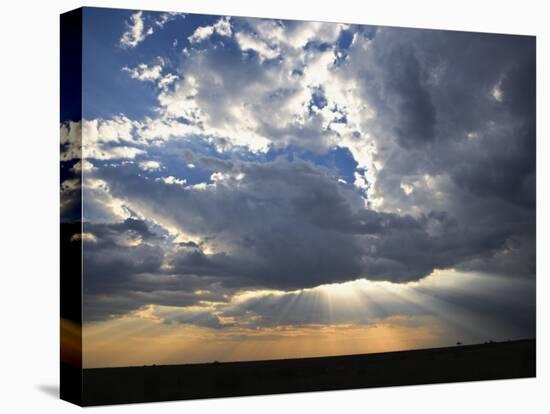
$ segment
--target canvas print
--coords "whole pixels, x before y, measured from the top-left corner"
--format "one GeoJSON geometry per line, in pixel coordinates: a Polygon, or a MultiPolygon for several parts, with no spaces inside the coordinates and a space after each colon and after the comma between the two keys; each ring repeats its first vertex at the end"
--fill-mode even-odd
{"type": "Polygon", "coordinates": [[[91,405],[531,377],[536,376],[536,40],[534,36],[388,27],[351,24],[96,8],[82,8],[61,15],[61,398],[82,405],[91,405]]]}

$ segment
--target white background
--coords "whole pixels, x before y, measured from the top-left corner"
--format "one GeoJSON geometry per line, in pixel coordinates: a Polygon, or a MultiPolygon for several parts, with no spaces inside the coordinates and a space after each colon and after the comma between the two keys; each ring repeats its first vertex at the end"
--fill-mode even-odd
{"type": "MultiPolygon", "coordinates": [[[[2,4],[0,23],[1,118],[0,135],[0,319],[0,411],[6,413],[73,412],[79,409],[58,399],[58,276],[59,272],[58,223],[58,141],[59,13],[81,6],[80,2],[67,0],[34,2],[18,0],[8,0],[2,4]]],[[[549,21],[544,1],[446,1],[336,0],[331,2],[288,0],[261,1],[229,0],[224,1],[206,0],[110,0],[87,2],[88,6],[97,6],[331,21],[385,25],[528,34],[537,35],[538,201],[538,379],[494,381],[478,383],[423,386],[317,393],[118,406],[87,409],[91,411],[138,412],[232,412],[293,413],[302,411],[320,413],[369,411],[373,412],[442,413],[447,414],[548,412],[550,383],[549,355],[543,349],[548,346],[548,330],[542,330],[548,323],[548,283],[544,280],[549,267],[548,252],[548,193],[544,189],[548,174],[548,146],[541,141],[549,127],[542,114],[548,115],[549,21]]]]}

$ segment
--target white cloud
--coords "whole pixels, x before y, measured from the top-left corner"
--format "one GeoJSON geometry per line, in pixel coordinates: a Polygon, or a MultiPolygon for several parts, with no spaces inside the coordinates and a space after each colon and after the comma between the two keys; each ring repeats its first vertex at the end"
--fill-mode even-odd
{"type": "Polygon", "coordinates": [[[78,160],[85,160],[83,164],[73,167],[77,169],[83,168],[83,171],[91,171],[88,159],[106,160],[111,159],[132,159],[141,154],[146,152],[142,149],[125,144],[130,144],[135,145],[144,143],[133,137],[132,131],[138,124],[121,115],[109,120],[98,119],[75,122],[64,123],[60,126],[62,147],[61,154],[61,161],[78,160]]]}
{"type": "Polygon", "coordinates": [[[214,27],[217,33],[222,36],[230,37],[232,34],[232,30],[230,22],[230,17],[222,17],[215,23],[214,27]]]}
{"type": "Polygon", "coordinates": [[[144,23],[142,16],[143,12],[139,11],[130,16],[130,22],[126,23],[127,27],[127,31],[123,34],[120,40],[120,43],[123,48],[134,48],[148,36],[154,33],[152,26],[146,29],[144,23]]]}
{"type": "Polygon", "coordinates": [[[185,185],[187,181],[184,179],[180,179],[173,176],[169,176],[165,177],[161,177],[156,179],[155,181],[160,182],[162,182],[169,185],[185,185]]]}
{"type": "Polygon", "coordinates": [[[60,127],[60,144],[63,145],[69,144],[72,142],[79,141],[81,138],[81,122],[70,121],[66,123],[62,123],[60,127]]]}
{"type": "Polygon", "coordinates": [[[199,123],[203,121],[204,116],[195,99],[198,92],[198,84],[196,79],[192,72],[191,72],[178,83],[173,91],[166,91],[159,94],[158,98],[159,102],[170,116],[183,117],[195,123],[199,123]]]}
{"type": "Polygon", "coordinates": [[[210,180],[216,183],[217,182],[219,182],[230,179],[231,177],[231,175],[227,173],[220,172],[216,172],[212,174],[211,175],[210,180]]]}
{"type": "Polygon", "coordinates": [[[215,33],[221,36],[230,37],[232,34],[232,30],[230,21],[230,17],[221,17],[214,25],[208,26],[201,26],[196,29],[192,35],[188,37],[189,43],[198,43],[204,41],[215,33]]]}
{"type": "Polygon", "coordinates": [[[142,123],[138,133],[140,138],[147,142],[158,143],[173,138],[181,138],[191,136],[195,136],[203,131],[197,126],[184,123],[170,117],[164,117],[154,119],[148,118],[142,123]]]}
{"type": "Polygon", "coordinates": [[[410,184],[404,183],[402,182],[400,185],[400,187],[404,192],[406,195],[410,195],[414,190],[414,186],[410,184]]]}
{"type": "Polygon", "coordinates": [[[335,43],[345,25],[315,22],[301,22],[286,26],[281,22],[266,20],[258,20],[254,19],[249,21],[252,31],[241,31],[236,33],[235,37],[242,51],[252,50],[258,53],[262,60],[272,59],[280,55],[284,52],[285,57],[291,55],[305,46],[311,41],[322,43],[335,43]]]}
{"type": "Polygon", "coordinates": [[[138,148],[126,146],[102,147],[91,146],[83,149],[83,153],[85,158],[91,158],[99,160],[122,159],[134,159],[138,155],[145,154],[144,150],[138,148]]]}
{"type": "Polygon", "coordinates": [[[143,16],[143,11],[139,11],[131,15],[130,20],[126,22],[127,29],[123,34],[120,40],[121,47],[126,48],[134,48],[146,38],[154,33],[153,25],[159,29],[163,28],[165,24],[173,20],[178,17],[185,18],[185,14],[176,12],[161,13],[157,19],[149,19],[150,25],[146,28],[145,20],[143,16]]]}
{"type": "Polygon", "coordinates": [[[254,19],[249,21],[250,24],[254,32],[258,34],[259,37],[268,43],[277,45],[277,44],[285,42],[285,27],[283,23],[278,21],[258,19],[254,19]]]}
{"type": "Polygon", "coordinates": [[[143,161],[139,162],[139,168],[143,170],[144,171],[156,171],[160,170],[161,167],[161,163],[157,161],[149,160],[147,161],[143,161]]]}
{"type": "Polygon", "coordinates": [[[118,143],[122,141],[131,142],[136,142],[133,134],[132,133],[138,123],[129,119],[123,115],[113,117],[112,119],[104,119],[84,120],[82,123],[82,140],[85,147],[91,146],[95,143],[118,143]]]}
{"type": "MultiPolygon", "coordinates": [[[[253,152],[266,152],[272,143],[300,140],[302,146],[306,146],[310,143],[318,148],[322,148],[334,144],[337,133],[326,128],[322,131],[322,118],[309,118],[308,106],[311,99],[312,91],[308,84],[324,80],[331,69],[332,53],[322,54],[322,59],[317,52],[301,53],[299,57],[286,59],[279,65],[267,68],[256,67],[259,62],[250,62],[243,65],[242,71],[226,71],[221,67],[211,64],[211,60],[216,61],[216,50],[191,50],[183,70],[185,77],[175,83],[174,87],[159,94],[158,98],[163,110],[163,121],[156,125],[164,130],[163,135],[176,135],[169,132],[169,125],[193,133],[191,126],[198,128],[202,135],[210,136],[217,148],[223,151],[235,146],[244,147],[253,152]],[[292,74],[297,60],[303,60],[314,63],[315,69],[300,78],[292,74]],[[173,118],[183,118],[189,122],[184,126],[169,120],[173,118]]],[[[332,114],[330,121],[336,116],[332,114]]]]}
{"type": "Polygon", "coordinates": [[[72,236],[70,240],[72,242],[76,242],[80,241],[87,242],[96,243],[97,239],[93,233],[88,232],[85,232],[81,233],[77,233],[72,236]]]}
{"type": "Polygon", "coordinates": [[[155,20],[154,23],[157,26],[162,29],[166,23],[167,23],[173,20],[177,17],[185,18],[187,16],[183,13],[175,12],[167,12],[161,14],[158,19],[155,20]]]}
{"type": "Polygon", "coordinates": [[[502,81],[499,81],[493,88],[491,93],[493,97],[496,101],[501,102],[503,101],[503,93],[501,87],[501,85],[502,81]]]}
{"type": "Polygon", "coordinates": [[[129,73],[131,78],[136,79],[143,81],[149,81],[154,82],[158,80],[161,76],[162,71],[162,67],[160,64],[149,66],[147,64],[141,63],[136,67],[132,69],[126,66],[121,70],[129,73]]]}
{"type": "MultiPolygon", "coordinates": [[[[240,31],[234,35],[242,50],[255,50],[260,56],[260,62],[245,62],[238,71],[228,71],[216,64],[218,51],[214,47],[198,51],[194,49],[187,50],[187,57],[181,71],[184,76],[175,73],[162,76],[163,63],[151,65],[143,63],[133,68],[123,68],[134,79],[156,83],[159,88],[158,100],[160,104],[159,115],[128,126],[129,133],[96,134],[98,141],[125,141],[142,145],[174,138],[182,138],[200,135],[211,142],[220,151],[227,151],[234,147],[242,147],[252,152],[265,152],[272,146],[284,146],[296,142],[301,146],[316,150],[329,148],[335,145],[348,146],[361,167],[366,168],[372,151],[366,149],[366,141],[356,139],[354,134],[360,132],[362,137],[369,137],[361,127],[362,120],[372,117],[369,108],[358,99],[354,78],[341,73],[334,65],[335,53],[332,47],[323,51],[300,49],[307,41],[334,42],[344,26],[318,23],[285,25],[281,22],[250,20],[251,31],[240,31]],[[322,85],[327,103],[323,108],[316,108],[312,116],[310,103],[315,89],[322,85]],[[282,52],[286,58],[278,65],[263,67],[262,60],[276,57],[282,52]]],[[[215,33],[225,36],[233,35],[230,18],[220,18],[213,26],[199,27],[189,41],[200,41],[215,33]]],[[[104,122],[95,129],[121,128],[123,125],[111,125],[104,122]]]]}
{"type": "Polygon", "coordinates": [[[61,150],[60,157],[61,161],[65,161],[82,158],[82,123],[70,121],[60,125],[60,138],[61,150]]]}
{"type": "MultiPolygon", "coordinates": [[[[334,45],[323,50],[302,48],[307,42],[334,43],[345,26],[319,23],[308,24],[296,23],[286,25],[282,22],[251,19],[235,33],[235,39],[242,51],[255,51],[259,56],[259,60],[243,60],[238,69],[229,71],[219,65],[219,50],[213,47],[199,50],[189,49],[184,51],[186,57],[180,80],[174,82],[174,87],[161,92],[158,97],[163,110],[163,130],[169,125],[190,130],[191,125],[199,128],[202,135],[210,137],[218,150],[225,151],[233,147],[243,147],[253,152],[266,152],[271,146],[282,147],[295,142],[301,146],[316,150],[324,150],[333,146],[354,146],[350,150],[362,168],[369,167],[367,159],[372,151],[365,148],[372,143],[355,138],[358,133],[366,139],[369,135],[361,126],[361,122],[374,116],[372,109],[359,95],[356,79],[341,71],[335,64],[336,56],[334,45]],[[322,85],[327,103],[323,108],[311,108],[314,91],[322,85]],[[168,121],[172,118],[184,118],[190,126],[183,127],[174,122],[168,121]],[[263,61],[284,56],[277,65],[265,66],[263,61]]],[[[215,30],[213,25],[196,31],[196,39],[209,36],[215,30]]],[[[177,135],[164,130],[163,135],[177,135]]]]}
{"type": "Polygon", "coordinates": [[[192,35],[188,37],[189,42],[192,43],[197,43],[202,41],[206,39],[211,36],[214,32],[214,27],[212,26],[201,26],[196,29],[192,35]]]}
{"type": "Polygon", "coordinates": [[[83,183],[83,192],[82,196],[86,201],[86,207],[82,212],[84,216],[83,220],[87,222],[117,223],[131,217],[133,213],[129,209],[125,201],[121,199],[114,197],[111,193],[108,183],[106,181],[94,177],[96,170],[94,172],[86,176],[83,183]]]}
{"type": "Polygon", "coordinates": [[[66,180],[62,182],[61,187],[61,192],[68,192],[80,189],[81,187],[81,182],[80,178],[72,178],[66,180]]]}
{"type": "Polygon", "coordinates": [[[250,50],[255,51],[259,55],[261,60],[272,59],[277,57],[280,53],[279,49],[271,47],[267,43],[260,39],[250,34],[242,32],[238,32],[235,36],[241,50],[246,51],[250,50]]]}
{"type": "Polygon", "coordinates": [[[135,68],[130,68],[126,66],[122,68],[122,71],[129,73],[131,78],[141,81],[155,83],[161,90],[165,90],[180,77],[171,73],[162,76],[164,61],[160,56],[158,59],[160,63],[153,65],[148,65],[144,63],[138,64],[135,68]]]}
{"type": "Polygon", "coordinates": [[[161,89],[165,89],[179,79],[179,76],[170,73],[159,79],[158,84],[158,85],[161,89]]]}
{"type": "Polygon", "coordinates": [[[82,160],[80,161],[79,161],[73,165],[72,170],[76,173],[86,172],[90,172],[97,168],[93,164],[87,160],[82,160]]]}
{"type": "Polygon", "coordinates": [[[338,38],[341,31],[347,27],[346,25],[340,24],[317,22],[301,22],[287,31],[286,38],[287,44],[293,47],[298,48],[304,47],[309,41],[316,41],[320,43],[334,43],[338,38]]]}
{"type": "Polygon", "coordinates": [[[364,176],[364,175],[361,174],[357,172],[354,172],[354,185],[358,188],[363,190],[367,190],[368,188],[368,183],[364,176]]]}

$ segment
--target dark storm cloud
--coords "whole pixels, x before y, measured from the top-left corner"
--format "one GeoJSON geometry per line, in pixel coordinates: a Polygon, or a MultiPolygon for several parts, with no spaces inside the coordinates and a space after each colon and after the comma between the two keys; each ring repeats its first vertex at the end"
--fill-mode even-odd
{"type": "MultiPolygon", "coordinates": [[[[124,289],[110,289],[109,291],[98,293],[87,292],[84,298],[83,304],[84,312],[84,318],[86,322],[100,321],[113,317],[122,316],[151,304],[170,307],[181,307],[197,305],[202,301],[219,301],[225,299],[220,293],[195,293],[189,290],[189,284],[181,284],[177,289],[169,290],[162,290],[162,281],[157,281],[157,286],[155,291],[143,291],[136,284],[134,288],[128,287],[124,289]]],[[[216,318],[208,312],[202,312],[209,314],[208,317],[192,319],[188,323],[193,323],[203,321],[205,323],[216,318]]],[[[183,323],[182,319],[179,322],[183,323]]]]}
{"type": "Polygon", "coordinates": [[[281,287],[305,287],[336,280],[346,280],[361,273],[361,248],[351,232],[358,232],[351,223],[355,221],[363,231],[379,231],[388,218],[377,219],[349,217],[362,201],[357,195],[339,188],[339,184],[329,177],[327,171],[301,161],[292,163],[279,161],[267,164],[240,163],[239,173],[245,174],[242,179],[229,178],[205,189],[185,189],[179,186],[153,184],[133,174],[128,174],[121,182],[118,172],[111,177],[108,169],[104,170],[104,177],[110,181],[112,193],[136,203],[154,203],[154,209],[164,217],[172,219],[191,232],[201,234],[211,241],[232,247],[230,251],[207,255],[198,249],[177,255],[172,263],[178,273],[220,276],[229,285],[239,282],[247,285],[281,287]],[[314,212],[316,201],[318,208],[328,209],[325,220],[314,212]],[[332,200],[324,199],[327,192],[337,194],[332,200]],[[304,198],[304,194],[316,194],[316,198],[304,198]],[[342,220],[334,219],[337,215],[345,215],[342,220]]]}
{"type": "MultiPolygon", "coordinates": [[[[437,245],[431,245],[432,238],[417,237],[418,244],[426,246],[411,262],[436,267],[454,262],[458,266],[497,273],[508,267],[519,276],[534,276],[534,262],[536,163],[535,72],[536,60],[535,41],[533,37],[454,32],[382,28],[365,49],[358,42],[349,53],[350,61],[344,71],[361,80],[364,99],[376,107],[379,117],[369,125],[377,134],[378,154],[385,167],[378,173],[374,189],[384,197],[386,205],[398,208],[414,206],[426,212],[433,209],[441,210],[457,224],[454,230],[449,228],[440,235],[437,245]],[[416,188],[408,195],[400,187],[403,180],[422,180],[426,174],[438,180],[432,187],[416,188]],[[455,254],[458,260],[446,258],[455,254]]],[[[384,257],[373,256],[369,261],[373,270],[382,277],[395,271],[407,272],[406,260],[394,260],[393,246],[407,243],[405,234],[401,241],[386,240],[384,257]]]]}
{"type": "MultiPolygon", "coordinates": [[[[83,233],[94,235],[92,239],[84,242],[83,257],[84,302],[85,316],[87,320],[103,319],[112,314],[119,315],[141,307],[133,299],[134,288],[136,284],[136,275],[148,272],[158,272],[162,263],[163,252],[160,247],[147,244],[132,246],[125,245],[119,238],[144,234],[148,235],[147,230],[143,231],[140,224],[131,219],[124,222],[112,225],[83,223],[83,233]],[[109,295],[108,299],[101,295],[109,295]],[[134,234],[136,227],[138,232],[134,234]]],[[[145,290],[146,286],[141,285],[138,290],[145,290]]]]}
{"type": "Polygon", "coordinates": [[[511,130],[486,131],[485,136],[486,141],[480,146],[479,151],[471,154],[467,163],[461,163],[451,168],[450,174],[457,185],[480,197],[494,196],[525,207],[533,209],[535,202],[535,191],[536,187],[535,176],[535,154],[533,150],[535,143],[535,132],[532,126],[519,125],[521,126],[511,126],[511,130]]]}
{"type": "Polygon", "coordinates": [[[112,275],[118,273],[124,276],[136,273],[153,272],[157,271],[161,265],[164,253],[160,247],[147,243],[141,243],[137,245],[132,245],[132,240],[138,239],[146,241],[155,237],[142,220],[128,219],[121,223],[107,224],[101,224],[83,223],[83,233],[93,235],[92,240],[86,241],[86,247],[83,257],[86,270],[96,275],[86,287],[92,289],[103,282],[107,284],[116,283],[125,278],[113,278],[112,275]]]}
{"type": "Polygon", "coordinates": [[[103,248],[109,248],[117,245],[117,238],[121,236],[140,237],[145,240],[152,239],[157,236],[151,231],[146,223],[142,220],[133,218],[129,218],[119,223],[103,224],[105,223],[85,223],[83,227],[83,232],[91,232],[97,239],[95,243],[96,247],[98,245],[103,248]]]}
{"type": "Polygon", "coordinates": [[[358,193],[338,183],[327,169],[299,160],[292,162],[277,160],[269,163],[235,162],[225,164],[225,178],[203,189],[194,189],[176,185],[160,185],[132,172],[134,166],[128,165],[126,174],[121,174],[120,169],[104,168],[100,176],[109,182],[112,193],[134,205],[146,205],[163,217],[179,224],[187,231],[201,235],[221,251],[207,255],[199,244],[183,249],[170,260],[171,273],[215,278],[228,287],[264,287],[286,289],[313,287],[320,284],[351,280],[361,277],[402,282],[419,279],[431,273],[434,269],[451,267],[466,261],[470,263],[492,257],[504,246],[512,231],[504,226],[479,229],[460,226],[455,218],[446,212],[432,211],[419,217],[378,212],[363,208],[363,201],[358,193]]]}
{"type": "Polygon", "coordinates": [[[433,88],[434,101],[439,108],[438,116],[441,120],[438,126],[438,138],[443,141],[455,140],[447,145],[448,151],[439,158],[442,162],[436,166],[441,170],[445,168],[456,183],[480,197],[495,196],[534,209],[534,178],[536,162],[535,143],[536,135],[535,92],[535,44],[533,38],[517,36],[506,36],[484,35],[457,36],[458,41],[454,44],[450,41],[453,37],[449,34],[444,38],[449,40],[437,42],[429,59],[435,59],[434,54],[445,58],[446,69],[439,80],[441,87],[433,88]],[[469,133],[474,134],[474,138],[469,141],[461,139],[469,133]],[[445,53],[443,48],[450,46],[454,53],[445,53]],[[454,157],[455,162],[451,163],[450,157],[454,157]]]}
{"type": "Polygon", "coordinates": [[[402,45],[390,50],[387,56],[381,57],[381,63],[387,70],[383,87],[386,93],[393,95],[393,99],[397,101],[395,107],[397,122],[394,127],[400,144],[406,147],[414,147],[434,139],[435,117],[435,109],[428,91],[422,83],[421,67],[412,47],[402,45]]]}
{"type": "MultiPolygon", "coordinates": [[[[168,306],[183,306],[194,305],[201,301],[215,301],[224,300],[224,292],[213,279],[206,277],[199,278],[196,274],[184,276],[167,275],[161,268],[166,253],[162,246],[162,238],[151,231],[148,224],[142,220],[130,218],[121,223],[105,224],[83,223],[83,233],[93,236],[85,241],[83,258],[84,274],[84,314],[87,321],[104,319],[110,316],[118,316],[138,309],[143,306],[151,303],[168,306]],[[140,243],[136,245],[128,244],[139,235],[140,243]]],[[[182,246],[181,252],[196,248],[193,246],[182,246]]]]}
{"type": "Polygon", "coordinates": [[[365,99],[373,104],[379,113],[378,127],[383,140],[392,140],[388,131],[394,131],[395,139],[410,151],[396,151],[394,164],[387,167],[399,169],[402,174],[420,170],[432,173],[450,173],[455,181],[477,187],[478,194],[486,187],[493,193],[504,195],[503,183],[513,177],[514,184],[529,175],[534,169],[535,143],[535,43],[533,37],[405,29],[385,29],[379,30],[366,52],[361,47],[352,52],[348,70],[361,80],[365,99]],[[465,139],[468,133],[485,138],[477,141],[465,139]],[[496,87],[501,92],[498,100],[492,95],[496,87]],[[430,146],[422,146],[427,141],[434,141],[430,146]],[[408,156],[415,157],[410,162],[408,156]]]}
{"type": "Polygon", "coordinates": [[[157,311],[156,315],[162,319],[164,323],[169,324],[179,323],[180,324],[187,324],[216,329],[232,325],[229,323],[223,324],[219,317],[210,310],[193,310],[187,309],[183,311],[180,309],[171,311],[167,310],[157,311]]]}

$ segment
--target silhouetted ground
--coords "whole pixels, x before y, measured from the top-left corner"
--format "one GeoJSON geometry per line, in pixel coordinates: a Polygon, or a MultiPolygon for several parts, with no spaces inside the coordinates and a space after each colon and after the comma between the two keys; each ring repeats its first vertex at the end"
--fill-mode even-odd
{"type": "Polygon", "coordinates": [[[497,343],[372,354],[314,358],[260,361],[137,367],[85,369],[83,373],[84,385],[83,405],[95,405],[220,397],[345,389],[499,379],[531,377],[536,376],[536,341],[532,339],[497,343]]]}

